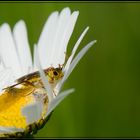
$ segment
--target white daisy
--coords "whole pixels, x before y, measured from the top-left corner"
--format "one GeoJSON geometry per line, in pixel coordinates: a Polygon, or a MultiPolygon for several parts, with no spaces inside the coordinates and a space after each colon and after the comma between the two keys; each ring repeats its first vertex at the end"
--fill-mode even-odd
{"type": "Polygon", "coordinates": [[[75,56],[76,51],[83,38],[88,31],[89,27],[87,27],[81,35],[73,48],[72,52],[70,56],[66,62],[66,53],[68,44],[76,23],[79,12],[75,10],[72,14],[69,8],[64,8],[59,14],[57,10],[51,14],[46,22],[38,42],[34,47],[34,58],[32,62],[32,60],[25,23],[21,19],[15,26],[12,33],[8,24],[4,23],[0,28],[0,81],[1,79],[0,88],[1,93],[0,100],[0,136],[9,136],[16,137],[34,133],[36,129],[40,129],[46,121],[51,113],[60,102],[68,95],[74,91],[74,89],[70,89],[60,93],[62,87],[65,82],[77,64],[84,55],[91,47],[97,40],[92,41],[88,44],[75,56]],[[42,77],[40,82],[37,81],[41,79],[39,79],[38,74],[42,77]],[[31,79],[27,79],[27,77],[31,77],[31,79]],[[40,73],[36,73],[37,70],[40,73]]]}

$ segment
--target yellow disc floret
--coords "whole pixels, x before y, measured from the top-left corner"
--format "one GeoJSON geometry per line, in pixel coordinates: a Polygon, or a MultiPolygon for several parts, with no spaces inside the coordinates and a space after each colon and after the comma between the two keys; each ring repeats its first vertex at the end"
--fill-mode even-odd
{"type": "Polygon", "coordinates": [[[8,127],[25,128],[27,126],[26,121],[26,120],[25,116],[23,116],[21,111],[24,106],[25,108],[25,106],[34,102],[34,97],[32,95],[26,96],[21,96],[20,93],[18,94],[5,93],[0,96],[0,126],[4,127],[8,127]]]}

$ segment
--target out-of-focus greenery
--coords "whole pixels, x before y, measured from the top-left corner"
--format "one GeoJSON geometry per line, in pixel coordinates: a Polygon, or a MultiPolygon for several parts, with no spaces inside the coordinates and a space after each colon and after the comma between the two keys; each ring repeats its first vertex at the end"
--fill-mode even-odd
{"type": "Polygon", "coordinates": [[[19,3],[0,3],[0,24],[8,22],[12,28],[16,22],[21,19],[25,21],[27,26],[30,44],[32,49],[33,44],[37,42],[44,24],[50,13],[56,10],[60,11],[65,7],[70,7],[72,11],[79,10],[80,14],[74,31],[68,46],[68,51],[70,52],[78,38],[86,26],[90,26],[90,30],[81,43],[79,49],[85,46],[90,41],[96,39],[98,40],[97,44],[92,47],[76,67],[65,84],[63,90],[73,87],[77,90],[74,93],[65,99],[55,110],[49,122],[34,137],[140,137],[140,3],[129,3],[125,2],[121,3],[109,2],[110,3],[92,2],[88,3],[84,2],[42,2],[37,2],[23,3],[17,2],[19,3]]]}

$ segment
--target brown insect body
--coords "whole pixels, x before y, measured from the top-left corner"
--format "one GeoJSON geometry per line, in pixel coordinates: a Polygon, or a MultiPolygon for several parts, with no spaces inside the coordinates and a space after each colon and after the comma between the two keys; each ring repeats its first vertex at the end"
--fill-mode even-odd
{"type": "MultiPolygon", "coordinates": [[[[40,75],[38,71],[31,73],[24,76],[16,80],[16,84],[15,84],[4,89],[6,92],[10,92],[14,94],[17,93],[17,94],[20,93],[24,93],[24,95],[27,95],[33,93],[36,89],[40,88],[44,88],[42,81],[40,77],[40,75]],[[21,85],[20,86],[20,87],[17,86],[21,85]]],[[[48,80],[52,87],[54,87],[58,81],[59,80],[63,77],[62,69],[61,67],[55,68],[51,67],[49,68],[44,70],[46,76],[48,80]]]]}

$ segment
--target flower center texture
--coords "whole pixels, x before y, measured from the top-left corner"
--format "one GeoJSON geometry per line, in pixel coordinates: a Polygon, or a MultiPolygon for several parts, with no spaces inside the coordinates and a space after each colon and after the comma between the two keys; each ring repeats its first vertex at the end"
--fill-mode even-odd
{"type": "Polygon", "coordinates": [[[26,117],[24,116],[23,115],[21,111],[23,107],[24,107],[34,102],[35,102],[35,100],[32,94],[27,96],[25,96],[19,93],[20,94],[14,93],[12,94],[7,92],[7,93],[2,94],[0,97],[0,126],[7,127],[14,127],[12,126],[19,128],[25,128],[27,125],[26,121],[26,117]]]}

